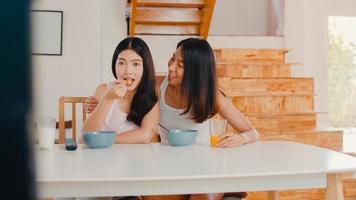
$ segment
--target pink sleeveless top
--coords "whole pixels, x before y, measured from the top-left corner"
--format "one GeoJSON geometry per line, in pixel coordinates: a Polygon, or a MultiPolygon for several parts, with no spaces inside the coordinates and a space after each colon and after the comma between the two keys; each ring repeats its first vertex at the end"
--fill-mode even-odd
{"type": "Polygon", "coordinates": [[[119,105],[117,101],[114,101],[111,106],[109,111],[108,112],[104,121],[104,123],[101,129],[103,131],[115,131],[117,134],[138,128],[138,126],[132,122],[131,122],[126,119],[128,114],[120,110],[119,105]]]}

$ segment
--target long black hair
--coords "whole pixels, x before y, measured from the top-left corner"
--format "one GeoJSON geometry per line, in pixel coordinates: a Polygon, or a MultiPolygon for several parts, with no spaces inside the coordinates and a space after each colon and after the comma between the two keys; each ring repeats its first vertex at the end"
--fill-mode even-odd
{"type": "Polygon", "coordinates": [[[117,46],[114,52],[112,60],[112,73],[117,80],[116,71],[116,62],[119,54],[123,51],[128,49],[132,50],[138,54],[142,58],[143,62],[143,73],[142,78],[137,88],[137,90],[133,98],[131,106],[130,111],[127,116],[127,120],[132,122],[139,126],[140,126],[143,118],[154,106],[157,103],[158,99],[157,93],[155,87],[155,76],[154,65],[151,53],[149,48],[145,42],[141,39],[136,37],[128,37],[120,42],[117,46]]]}
{"type": "Polygon", "coordinates": [[[178,42],[177,48],[181,47],[184,66],[184,73],[181,85],[183,96],[187,97],[187,107],[182,114],[190,113],[191,119],[198,123],[202,122],[209,118],[213,117],[217,112],[217,83],[215,65],[215,60],[212,48],[206,40],[197,38],[189,38],[178,42]]]}

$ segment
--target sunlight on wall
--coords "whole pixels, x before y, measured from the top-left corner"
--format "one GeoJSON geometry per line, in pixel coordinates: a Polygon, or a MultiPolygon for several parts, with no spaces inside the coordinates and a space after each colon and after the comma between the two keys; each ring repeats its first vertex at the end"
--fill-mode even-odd
{"type": "Polygon", "coordinates": [[[356,17],[339,17],[333,16],[329,17],[328,32],[329,39],[328,50],[329,57],[328,62],[328,75],[329,83],[328,87],[329,95],[329,119],[332,124],[337,127],[356,127],[356,49],[356,17]]]}

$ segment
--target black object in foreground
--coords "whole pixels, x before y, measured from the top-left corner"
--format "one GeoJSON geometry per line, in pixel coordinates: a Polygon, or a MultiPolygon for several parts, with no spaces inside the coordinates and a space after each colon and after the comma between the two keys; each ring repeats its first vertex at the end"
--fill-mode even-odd
{"type": "Polygon", "coordinates": [[[71,138],[66,138],[65,141],[65,149],[71,151],[75,150],[77,149],[77,145],[75,141],[71,138]]]}

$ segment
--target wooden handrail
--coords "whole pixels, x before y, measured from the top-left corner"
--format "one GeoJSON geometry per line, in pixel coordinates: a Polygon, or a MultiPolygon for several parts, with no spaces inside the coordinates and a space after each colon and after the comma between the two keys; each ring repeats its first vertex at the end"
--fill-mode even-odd
{"type": "Polygon", "coordinates": [[[215,4],[215,0],[177,0],[173,1],[169,0],[133,0],[130,2],[131,10],[131,14],[129,30],[129,36],[134,36],[138,34],[149,35],[160,35],[164,34],[183,35],[196,35],[202,38],[207,39],[213,11],[215,4]]]}
{"type": "Polygon", "coordinates": [[[203,9],[203,17],[202,24],[200,30],[200,37],[206,39],[207,39],[210,27],[212,17],[215,5],[215,0],[206,0],[206,4],[204,8],[203,9]]]}
{"type": "Polygon", "coordinates": [[[137,12],[137,8],[136,10],[137,4],[137,0],[131,0],[131,12],[130,23],[129,32],[129,36],[131,36],[131,37],[135,35],[135,29],[136,21],[135,23],[137,12]]]}

